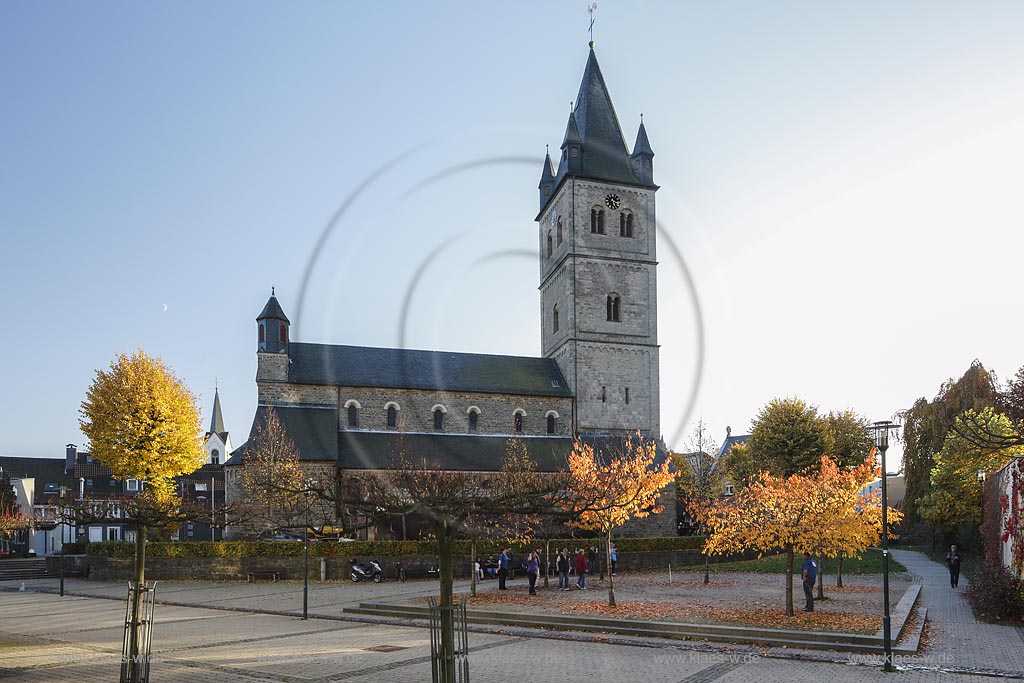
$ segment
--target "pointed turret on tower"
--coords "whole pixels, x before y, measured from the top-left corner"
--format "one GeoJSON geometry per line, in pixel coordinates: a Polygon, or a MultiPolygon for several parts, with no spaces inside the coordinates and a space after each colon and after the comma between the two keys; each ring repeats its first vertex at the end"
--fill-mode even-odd
{"type": "Polygon", "coordinates": [[[276,297],[274,288],[272,286],[272,294],[257,319],[258,327],[258,350],[263,352],[276,353],[287,353],[287,348],[290,322],[284,313],[276,297]]]}
{"type": "Polygon", "coordinates": [[[633,150],[630,157],[634,174],[643,182],[653,185],[653,159],[654,153],[651,148],[641,114],[641,120],[633,150]]]}
{"type": "Polygon", "coordinates": [[[543,207],[551,196],[554,188],[555,178],[553,163],[548,150],[546,150],[545,158],[543,163],[542,174],[538,187],[540,194],[540,206],[543,207]]]}

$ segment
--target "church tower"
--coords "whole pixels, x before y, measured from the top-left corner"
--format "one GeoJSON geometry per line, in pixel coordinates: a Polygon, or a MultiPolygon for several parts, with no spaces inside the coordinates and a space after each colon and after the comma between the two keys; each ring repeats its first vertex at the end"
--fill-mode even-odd
{"type": "Polygon", "coordinates": [[[567,123],[557,171],[547,155],[541,174],[539,223],[542,354],[556,361],[575,395],[573,426],[578,433],[612,433],[640,430],[644,435],[660,439],[659,352],[657,337],[657,303],[655,194],[658,188],[653,181],[653,152],[641,120],[632,154],[628,149],[592,45],[575,105],[567,123]]]}

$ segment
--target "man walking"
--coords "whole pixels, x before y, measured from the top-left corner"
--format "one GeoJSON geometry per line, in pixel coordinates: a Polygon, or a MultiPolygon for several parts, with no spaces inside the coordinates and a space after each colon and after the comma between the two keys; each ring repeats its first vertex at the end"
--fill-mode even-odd
{"type": "Polygon", "coordinates": [[[575,560],[575,569],[578,577],[576,585],[578,589],[585,590],[586,577],[588,568],[588,564],[587,559],[582,548],[579,548],[575,560]]]}
{"type": "Polygon", "coordinates": [[[508,571],[510,559],[508,551],[510,549],[504,549],[499,556],[498,561],[498,590],[507,590],[506,584],[506,580],[508,576],[508,571]]]}
{"type": "Polygon", "coordinates": [[[950,583],[952,588],[957,588],[959,579],[961,560],[957,545],[952,545],[949,552],[946,557],[946,563],[948,567],[950,575],[950,583]]]}
{"type": "Polygon", "coordinates": [[[559,577],[559,591],[570,591],[569,582],[570,560],[567,548],[563,548],[557,558],[557,569],[559,577]]]}
{"type": "Polygon", "coordinates": [[[811,558],[810,552],[804,552],[804,561],[802,568],[801,576],[806,603],[802,611],[809,612],[814,611],[813,600],[813,589],[817,577],[818,567],[817,562],[811,558]]]}

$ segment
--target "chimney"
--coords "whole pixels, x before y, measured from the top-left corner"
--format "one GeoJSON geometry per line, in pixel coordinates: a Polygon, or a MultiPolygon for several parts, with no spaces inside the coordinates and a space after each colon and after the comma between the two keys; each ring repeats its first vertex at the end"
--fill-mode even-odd
{"type": "Polygon", "coordinates": [[[66,444],[66,456],[65,471],[68,472],[73,471],[77,460],[77,448],[75,444],[66,444]]]}

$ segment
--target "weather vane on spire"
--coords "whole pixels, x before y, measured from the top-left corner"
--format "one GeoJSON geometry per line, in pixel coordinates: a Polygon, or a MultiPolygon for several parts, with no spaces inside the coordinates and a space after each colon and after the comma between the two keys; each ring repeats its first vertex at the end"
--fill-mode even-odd
{"type": "Polygon", "coordinates": [[[593,38],[593,29],[595,20],[594,13],[598,7],[596,2],[589,5],[587,10],[590,15],[590,22],[589,26],[590,40],[589,45],[592,49],[595,44],[593,38]]]}

